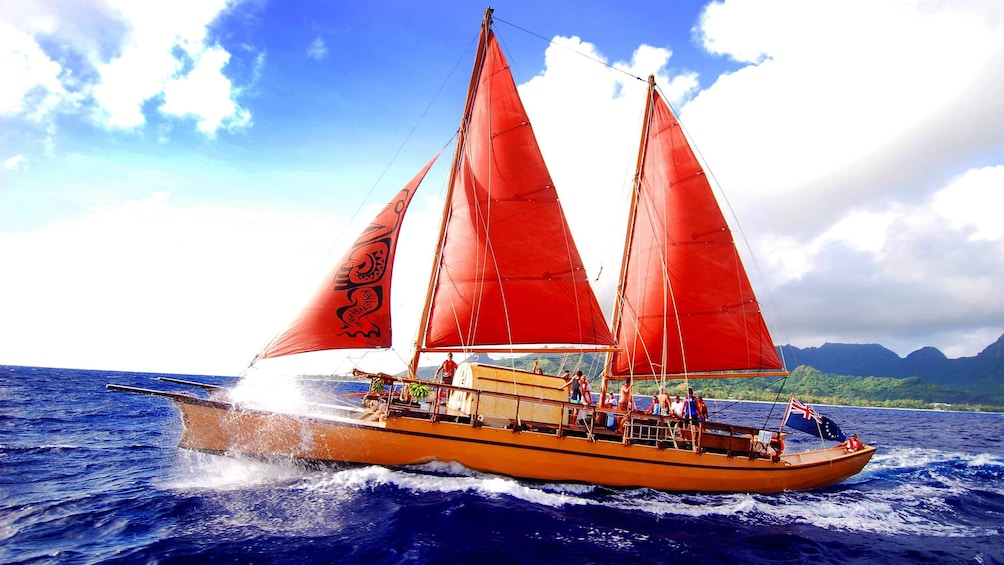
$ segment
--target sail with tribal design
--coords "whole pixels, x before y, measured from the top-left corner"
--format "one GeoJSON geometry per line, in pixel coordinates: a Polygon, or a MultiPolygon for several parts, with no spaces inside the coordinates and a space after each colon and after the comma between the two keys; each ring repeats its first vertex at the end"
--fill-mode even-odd
{"type": "Polygon", "coordinates": [[[364,231],[334,268],[311,300],[287,330],[272,341],[259,357],[266,358],[323,350],[390,347],[392,343],[391,313],[390,308],[391,278],[399,231],[409,204],[419,185],[436,159],[437,155],[395,196],[364,231]]]}

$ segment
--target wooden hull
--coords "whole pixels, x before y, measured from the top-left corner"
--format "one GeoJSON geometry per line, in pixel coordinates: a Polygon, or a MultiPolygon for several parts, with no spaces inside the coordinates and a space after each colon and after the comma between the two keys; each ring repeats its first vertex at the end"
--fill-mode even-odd
{"type": "Polygon", "coordinates": [[[184,429],[179,446],[195,450],[267,458],[287,458],[319,462],[337,462],[399,466],[438,461],[455,461],[470,469],[531,480],[590,483],[618,487],[645,487],[668,491],[735,492],[775,493],[790,490],[804,490],[832,485],[859,473],[875,452],[872,446],[850,455],[835,449],[781,455],[779,461],[688,450],[583,438],[460,423],[397,416],[371,421],[350,417],[326,416],[298,416],[265,411],[240,409],[227,402],[174,394],[169,396],[181,411],[184,429]]]}

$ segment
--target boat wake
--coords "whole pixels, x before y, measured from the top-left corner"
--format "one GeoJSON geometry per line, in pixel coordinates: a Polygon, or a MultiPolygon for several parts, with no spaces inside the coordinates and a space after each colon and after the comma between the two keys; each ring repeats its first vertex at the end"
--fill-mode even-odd
{"type": "Polygon", "coordinates": [[[533,483],[474,471],[454,463],[434,462],[398,470],[371,465],[303,474],[286,488],[301,490],[313,497],[343,498],[347,495],[394,489],[419,497],[461,494],[475,495],[485,502],[504,498],[521,501],[531,506],[568,511],[575,507],[598,507],[656,516],[735,520],[748,524],[787,527],[811,527],[837,531],[872,533],[886,535],[912,535],[951,538],[1000,535],[1000,529],[966,525],[964,499],[973,491],[1004,493],[999,481],[989,477],[1004,475],[1004,459],[986,454],[948,454],[936,451],[892,450],[860,476],[837,487],[809,492],[791,492],[778,495],[734,494],[668,493],[645,488],[617,489],[574,483],[533,483]],[[879,482],[892,486],[874,489],[879,482]]]}

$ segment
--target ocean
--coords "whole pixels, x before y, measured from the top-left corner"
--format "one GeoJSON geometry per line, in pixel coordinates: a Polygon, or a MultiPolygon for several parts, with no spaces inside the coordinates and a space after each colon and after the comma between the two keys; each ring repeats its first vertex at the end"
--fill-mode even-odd
{"type": "MultiPolygon", "coordinates": [[[[181,426],[176,409],[165,399],[105,390],[106,383],[165,389],[182,388],[153,380],[152,374],[0,366],[0,563],[664,563],[682,560],[703,565],[722,563],[787,563],[794,560],[816,563],[1004,563],[1004,415],[819,406],[819,411],[879,450],[861,474],[835,486],[814,491],[776,495],[667,493],[645,489],[614,489],[578,484],[541,484],[482,474],[446,462],[396,470],[372,466],[310,468],[194,453],[176,448],[181,426]]],[[[770,413],[770,405],[716,401],[710,409],[759,426],[770,413]]],[[[787,442],[789,450],[818,446],[820,439],[793,432],[787,442]]],[[[216,377],[180,377],[209,382],[228,382],[216,377]]],[[[784,407],[774,409],[771,422],[775,427],[784,407]]]]}

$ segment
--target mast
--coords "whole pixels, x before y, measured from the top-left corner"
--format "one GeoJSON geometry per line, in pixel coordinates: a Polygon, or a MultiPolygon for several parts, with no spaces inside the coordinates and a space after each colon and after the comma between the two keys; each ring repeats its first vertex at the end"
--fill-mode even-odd
{"type": "Polygon", "coordinates": [[[703,167],[673,111],[656,89],[651,76],[632,198],[632,206],[613,323],[620,350],[610,356],[609,377],[620,378],[708,377],[763,376],[765,372],[782,368],[730,230],[703,167]]]}
{"type": "Polygon", "coordinates": [[[491,27],[491,10],[486,11],[453,165],[442,222],[413,362],[416,370],[420,353],[455,351],[504,351],[508,353],[550,351],[607,351],[616,344],[587,276],[556,189],[523,104],[511,68],[491,27]]]}
{"type": "Polygon", "coordinates": [[[431,304],[437,278],[437,272],[440,268],[444,238],[449,218],[453,193],[464,146],[473,103],[487,48],[488,36],[492,20],[493,8],[488,7],[484,15],[463,114],[460,125],[448,181],[439,233],[432,267],[416,339],[412,361],[408,369],[410,377],[416,378],[419,360],[428,327],[431,304]]]}
{"type": "MultiPolygon", "coordinates": [[[[652,112],[652,93],[654,89],[654,75],[649,75],[647,83],[647,91],[635,171],[629,209],[629,220],[625,235],[625,242],[623,249],[621,267],[614,302],[611,327],[614,337],[618,336],[622,322],[621,311],[633,231],[636,219],[644,160],[652,112]]],[[[609,377],[611,376],[612,358],[617,352],[607,352],[602,376],[601,393],[605,395],[607,390],[609,377]]]]}

